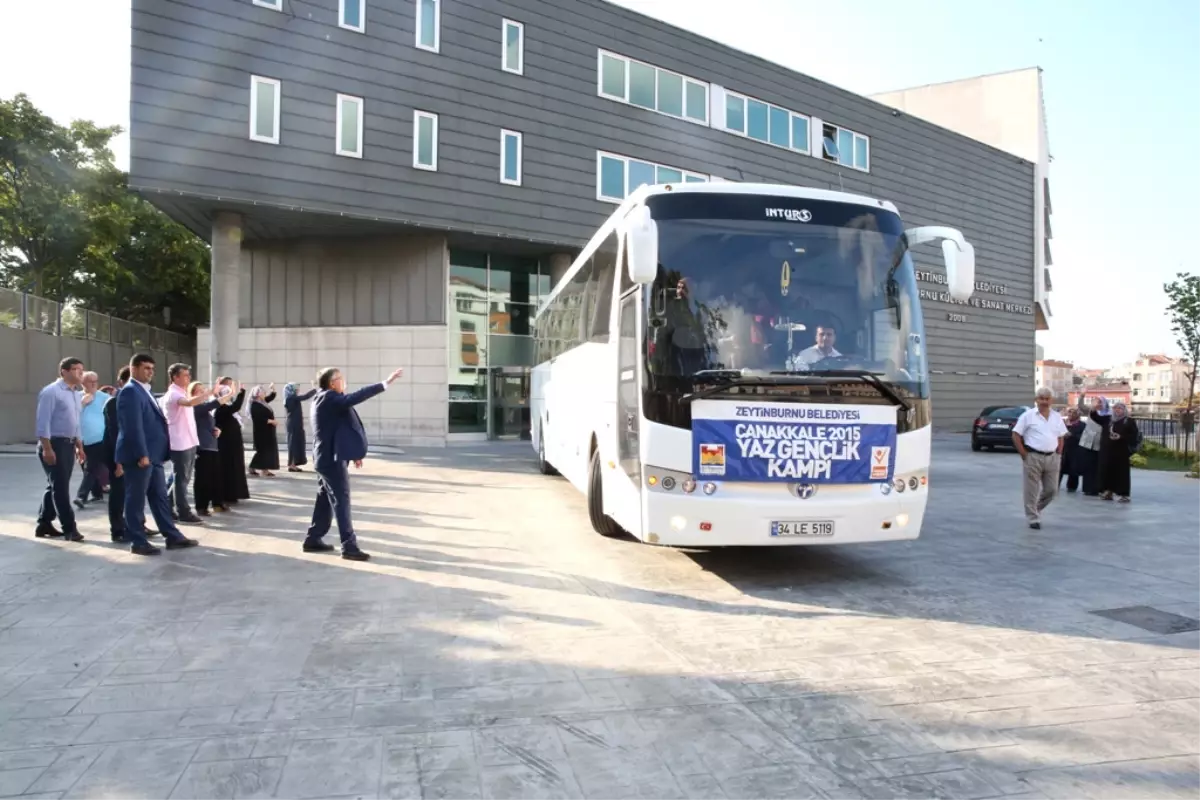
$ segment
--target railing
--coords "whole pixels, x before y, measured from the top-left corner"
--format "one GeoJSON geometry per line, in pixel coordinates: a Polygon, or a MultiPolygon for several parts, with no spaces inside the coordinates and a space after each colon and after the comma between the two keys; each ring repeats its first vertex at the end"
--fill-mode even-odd
{"type": "Polygon", "coordinates": [[[1146,441],[1153,441],[1171,450],[1194,452],[1196,444],[1193,431],[1186,431],[1185,427],[1177,417],[1161,418],[1134,416],[1133,418],[1146,441]]]}
{"type": "Polygon", "coordinates": [[[0,326],[39,331],[53,335],[115,344],[140,349],[150,349],[175,353],[193,352],[195,346],[192,338],[168,330],[131,322],[89,310],[73,304],[63,304],[31,294],[0,288],[0,326]]]}

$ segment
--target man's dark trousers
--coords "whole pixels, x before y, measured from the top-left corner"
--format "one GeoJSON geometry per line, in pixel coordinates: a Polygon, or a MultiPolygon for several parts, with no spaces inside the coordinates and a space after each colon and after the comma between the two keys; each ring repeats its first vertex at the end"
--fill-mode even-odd
{"type": "Polygon", "coordinates": [[[125,537],[135,546],[145,546],[149,544],[145,534],[145,506],[148,502],[158,529],[168,541],[177,541],[185,538],[172,521],[170,500],[166,489],[165,472],[162,464],[151,464],[143,469],[135,463],[123,465],[125,489],[124,496],[125,537]]]}
{"type": "Polygon", "coordinates": [[[104,463],[104,446],[103,441],[84,446],[85,459],[84,470],[84,477],[77,492],[77,499],[86,502],[90,494],[92,498],[98,500],[103,497],[102,488],[100,478],[104,463]]]}
{"type": "Polygon", "coordinates": [[[110,525],[110,534],[115,537],[124,534],[125,528],[124,516],[125,496],[125,480],[123,475],[117,476],[114,467],[110,467],[110,489],[108,499],[108,514],[110,525]]]}
{"type": "Polygon", "coordinates": [[[77,533],[75,514],[71,504],[70,483],[76,458],[76,451],[73,439],[66,437],[52,437],[49,442],[57,460],[54,466],[47,465],[42,457],[43,447],[39,441],[36,452],[46,476],[47,482],[39,510],[37,522],[39,529],[46,529],[57,519],[61,521],[63,534],[77,533]]]}
{"type": "Polygon", "coordinates": [[[311,525],[307,532],[306,544],[317,544],[329,530],[335,514],[343,552],[355,552],[358,547],[351,520],[351,507],[348,474],[348,466],[346,462],[337,462],[330,467],[316,470],[319,490],[313,513],[311,525]]]}

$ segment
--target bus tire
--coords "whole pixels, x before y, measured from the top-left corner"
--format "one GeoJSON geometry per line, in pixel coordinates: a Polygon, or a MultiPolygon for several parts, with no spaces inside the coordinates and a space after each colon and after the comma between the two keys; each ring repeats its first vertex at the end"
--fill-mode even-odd
{"type": "Polygon", "coordinates": [[[603,536],[610,537],[619,536],[622,532],[619,526],[608,516],[603,512],[602,479],[600,455],[598,449],[592,452],[589,464],[587,503],[589,517],[594,530],[603,536]]]}
{"type": "Polygon", "coordinates": [[[549,476],[558,474],[554,468],[547,460],[545,455],[546,451],[544,437],[544,429],[539,429],[538,442],[538,467],[541,474],[549,476]]]}

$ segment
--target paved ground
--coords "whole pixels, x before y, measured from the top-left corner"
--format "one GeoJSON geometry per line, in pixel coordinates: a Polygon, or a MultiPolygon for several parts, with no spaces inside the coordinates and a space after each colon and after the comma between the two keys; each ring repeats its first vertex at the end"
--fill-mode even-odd
{"type": "Polygon", "coordinates": [[[922,540],[890,546],[684,553],[592,535],[580,497],[562,481],[536,475],[526,446],[419,452],[373,462],[353,479],[360,536],[376,559],[365,566],[299,552],[312,492],[312,474],[253,482],[257,500],[202,532],[204,548],[141,560],[108,543],[98,511],[86,512],[82,546],[33,539],[31,523],[40,478],[33,455],[0,455],[0,796],[223,797],[1195,797],[1200,786],[1200,639],[1195,631],[1163,636],[1089,612],[1137,605],[1198,617],[1197,483],[1174,475],[1137,473],[1130,507],[1070,496],[1054,505],[1040,534],[1022,524],[1015,455],[970,453],[961,438],[938,441],[931,513],[922,540]]]}

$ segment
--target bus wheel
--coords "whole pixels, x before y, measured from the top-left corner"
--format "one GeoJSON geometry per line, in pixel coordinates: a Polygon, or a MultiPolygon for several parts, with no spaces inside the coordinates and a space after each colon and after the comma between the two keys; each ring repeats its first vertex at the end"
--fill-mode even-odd
{"type": "Polygon", "coordinates": [[[554,475],[558,473],[551,464],[547,461],[546,457],[544,433],[544,429],[540,429],[538,439],[538,465],[540,473],[544,475],[554,475]]]}
{"type": "Polygon", "coordinates": [[[603,511],[601,461],[598,449],[592,453],[589,466],[587,504],[589,517],[594,530],[601,535],[608,537],[614,537],[621,534],[621,528],[603,511]]]}

